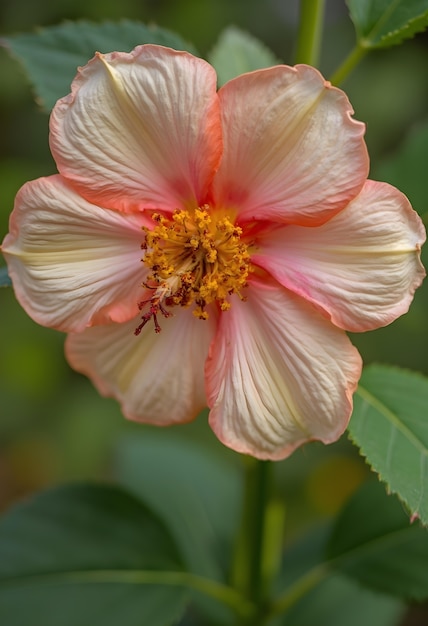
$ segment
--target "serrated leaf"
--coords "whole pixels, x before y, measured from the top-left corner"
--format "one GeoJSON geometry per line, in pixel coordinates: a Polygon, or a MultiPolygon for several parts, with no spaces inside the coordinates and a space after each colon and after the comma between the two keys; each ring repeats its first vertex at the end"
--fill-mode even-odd
{"type": "Polygon", "coordinates": [[[160,569],[180,571],[180,560],[173,541],[162,523],[141,503],[121,489],[104,486],[79,485],[60,488],[42,494],[18,506],[0,520],[0,623],[10,626],[115,626],[139,626],[144,623],[153,626],[166,626],[173,623],[183,611],[185,592],[181,586],[162,586],[159,579],[160,569]],[[150,584],[150,574],[158,574],[157,584],[150,584]]]}
{"type": "Polygon", "coordinates": [[[255,70],[270,67],[281,63],[271,51],[259,40],[235,27],[228,27],[222,32],[217,43],[208,56],[209,61],[217,71],[219,86],[225,83],[229,80],[241,74],[255,70]]]}
{"type": "Polygon", "coordinates": [[[356,29],[359,45],[364,48],[383,48],[398,44],[424,30],[428,27],[428,0],[347,0],[351,17],[356,29]]]}
{"type": "Polygon", "coordinates": [[[93,23],[85,21],[69,22],[56,26],[43,28],[34,33],[5,37],[1,41],[22,64],[34,88],[37,100],[46,110],[50,110],[57,100],[70,92],[70,86],[79,66],[85,65],[94,55],[96,51],[104,53],[115,51],[130,52],[135,46],[146,43],[157,44],[196,53],[195,49],[179,36],[165,29],[127,20],[116,22],[93,23]]]}
{"type": "Polygon", "coordinates": [[[411,524],[400,502],[393,496],[386,495],[384,487],[376,481],[370,481],[361,488],[348,503],[338,518],[332,533],[327,552],[332,567],[369,588],[408,600],[422,601],[428,598],[428,531],[417,523],[411,524]]]}
{"type": "Polygon", "coordinates": [[[119,481],[150,506],[166,524],[180,549],[188,569],[198,574],[221,580],[230,564],[224,560],[230,555],[238,524],[242,492],[242,477],[238,467],[232,464],[225,458],[216,456],[209,448],[188,439],[178,439],[174,433],[147,429],[141,437],[132,436],[123,440],[118,448],[116,460],[116,473],[119,481]],[[150,480],[142,481],[140,476],[151,476],[150,480]]]}
{"type": "Polygon", "coordinates": [[[428,422],[427,418],[428,396],[428,380],[421,375],[391,367],[374,365],[365,368],[354,401],[354,410],[348,429],[351,439],[358,446],[368,462],[392,492],[397,493],[407,506],[412,515],[420,517],[423,523],[428,524],[428,422]]]}
{"type": "Polygon", "coordinates": [[[7,267],[0,267],[0,287],[10,287],[12,284],[11,280],[8,274],[7,267]]]}

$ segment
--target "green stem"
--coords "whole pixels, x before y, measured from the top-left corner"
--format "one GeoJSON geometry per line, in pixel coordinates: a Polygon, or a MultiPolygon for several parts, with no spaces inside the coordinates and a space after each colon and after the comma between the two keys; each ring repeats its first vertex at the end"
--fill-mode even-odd
{"type": "Polygon", "coordinates": [[[269,618],[284,614],[294,605],[306,595],[310,590],[319,585],[328,573],[328,568],[325,564],[321,564],[318,566],[314,567],[292,585],[274,602],[270,610],[269,618]]]}
{"type": "Polygon", "coordinates": [[[339,66],[330,79],[331,83],[336,86],[343,82],[343,81],[351,72],[367,53],[369,49],[357,44],[351,52],[345,59],[341,65],[339,66]]]}
{"type": "Polygon", "coordinates": [[[263,612],[267,589],[264,567],[265,534],[272,468],[270,462],[256,460],[248,457],[243,459],[245,464],[245,490],[240,531],[238,535],[232,574],[232,586],[246,598],[248,602],[253,604],[254,610],[252,615],[243,617],[239,622],[240,626],[261,626],[264,618],[263,612]]]}
{"type": "Polygon", "coordinates": [[[321,43],[325,0],[301,0],[300,5],[300,19],[299,24],[296,56],[295,63],[305,63],[314,66],[318,65],[321,43]]]}

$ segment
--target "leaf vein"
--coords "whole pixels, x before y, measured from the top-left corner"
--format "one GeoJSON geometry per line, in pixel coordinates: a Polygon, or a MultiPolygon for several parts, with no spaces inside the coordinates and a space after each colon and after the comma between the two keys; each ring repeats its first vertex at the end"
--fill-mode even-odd
{"type": "Polygon", "coordinates": [[[420,451],[422,455],[427,456],[428,454],[428,450],[424,444],[396,414],[377,398],[366,389],[359,385],[357,392],[360,397],[372,406],[382,416],[387,420],[411,443],[420,451]]]}

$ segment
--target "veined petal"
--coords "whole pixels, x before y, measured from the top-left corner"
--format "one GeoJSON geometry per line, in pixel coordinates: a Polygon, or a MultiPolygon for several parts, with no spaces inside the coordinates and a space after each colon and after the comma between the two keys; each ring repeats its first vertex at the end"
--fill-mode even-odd
{"type": "Polygon", "coordinates": [[[318,439],[326,443],[336,441],[346,428],[352,409],[352,396],[361,374],[361,358],[344,332],[336,328],[313,307],[297,296],[275,284],[257,282],[250,282],[246,303],[235,299],[230,310],[221,316],[219,328],[211,347],[206,370],[208,404],[211,408],[210,423],[215,433],[222,442],[233,449],[263,459],[282,459],[291,454],[295,448],[310,440],[318,439]]]}
{"type": "Polygon", "coordinates": [[[173,210],[183,203],[194,200],[199,204],[203,203],[221,155],[222,146],[218,99],[216,95],[216,76],[212,67],[206,62],[187,53],[152,45],[136,47],[131,53],[97,54],[79,73],[72,85],[72,94],[58,101],[51,116],[51,148],[60,173],[71,181],[74,187],[91,202],[127,212],[147,208],[173,210]]]}
{"type": "Polygon", "coordinates": [[[208,353],[209,344],[214,334],[215,321],[213,317],[208,320],[202,321],[193,316],[190,310],[179,308],[173,318],[161,321],[162,331],[157,335],[149,324],[137,338],[133,333],[140,321],[139,317],[124,324],[115,324],[90,328],[81,333],[69,335],[66,342],[66,355],[72,367],[89,377],[102,395],[113,396],[120,402],[125,416],[133,420],[160,425],[191,421],[206,405],[204,386],[204,363],[208,353]]]}
{"type": "Polygon", "coordinates": [[[18,193],[10,220],[10,233],[5,237],[2,247],[18,300],[30,316],[40,324],[66,331],[80,331],[91,324],[126,320],[136,315],[144,290],[142,286],[147,270],[141,261],[141,242],[145,239],[141,227],[147,221],[142,215],[128,216],[93,205],[82,198],[58,175],[26,183],[18,193]]]}
{"type": "Polygon", "coordinates": [[[224,154],[219,171],[215,179],[215,195],[219,205],[237,207],[240,221],[269,220],[305,225],[321,224],[347,204],[361,189],[368,173],[368,156],[363,138],[365,126],[352,119],[353,110],[345,94],[325,81],[318,71],[308,66],[299,65],[295,67],[279,66],[236,77],[219,90],[224,136],[224,154]]]}
{"type": "Polygon", "coordinates": [[[367,181],[361,193],[341,212],[324,225],[316,228],[289,226],[266,235],[260,243],[260,249],[251,260],[265,269],[283,285],[309,300],[325,312],[337,326],[353,332],[370,330],[388,324],[408,310],[415,290],[420,284],[426,273],[420,261],[420,249],[426,237],[422,222],[417,214],[413,211],[407,198],[395,188],[385,183],[367,181]]]}

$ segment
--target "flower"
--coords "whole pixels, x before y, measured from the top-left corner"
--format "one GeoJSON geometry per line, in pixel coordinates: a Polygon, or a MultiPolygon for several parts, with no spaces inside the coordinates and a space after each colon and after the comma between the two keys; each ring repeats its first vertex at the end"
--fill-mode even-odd
{"type": "Polygon", "coordinates": [[[352,119],[352,108],[345,94],[325,81],[318,71],[308,66],[279,66],[242,75],[216,90],[216,75],[210,64],[189,54],[153,45],[142,45],[130,53],[97,54],[77,75],[70,94],[57,103],[51,115],[50,144],[60,174],[26,183],[18,194],[3,249],[18,300],[36,322],[68,332],[66,354],[71,366],[90,377],[101,393],[117,397],[127,418],[162,425],[189,421],[208,404],[210,425],[224,445],[263,459],[281,459],[308,440],[334,441],[345,431],[352,409],[352,396],[361,374],[361,358],[344,331],[371,330],[389,323],[406,311],[425,273],[418,257],[426,232],[403,193],[386,184],[369,180],[363,124],[352,119]]]}

